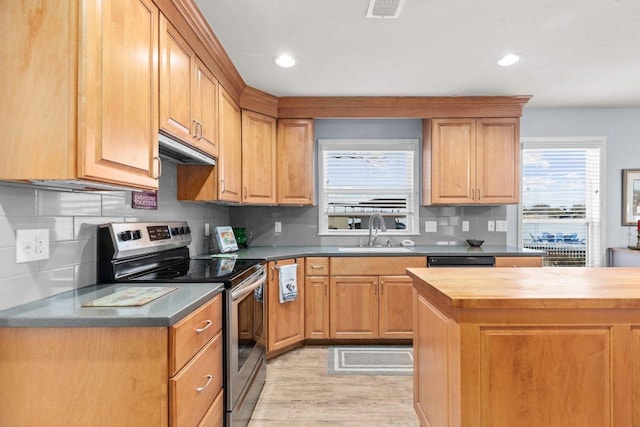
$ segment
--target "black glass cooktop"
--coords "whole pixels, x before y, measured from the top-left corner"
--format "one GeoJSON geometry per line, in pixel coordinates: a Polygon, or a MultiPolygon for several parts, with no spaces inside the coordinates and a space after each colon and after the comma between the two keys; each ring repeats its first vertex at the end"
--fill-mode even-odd
{"type": "Polygon", "coordinates": [[[171,265],[143,275],[128,278],[129,281],[152,282],[223,282],[227,284],[242,280],[246,276],[251,275],[264,260],[254,259],[214,258],[212,259],[192,259],[171,265]]]}

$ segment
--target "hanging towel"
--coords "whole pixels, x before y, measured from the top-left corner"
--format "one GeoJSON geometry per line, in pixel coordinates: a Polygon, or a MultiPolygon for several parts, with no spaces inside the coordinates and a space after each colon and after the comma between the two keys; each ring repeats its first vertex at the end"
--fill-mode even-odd
{"type": "Polygon", "coordinates": [[[292,301],[297,298],[297,264],[292,264],[279,267],[279,290],[280,288],[279,297],[280,303],[292,301]]]}

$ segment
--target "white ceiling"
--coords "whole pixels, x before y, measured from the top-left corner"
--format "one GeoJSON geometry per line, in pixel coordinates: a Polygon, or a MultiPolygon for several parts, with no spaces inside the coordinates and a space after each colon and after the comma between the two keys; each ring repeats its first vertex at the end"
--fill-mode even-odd
{"type": "Polygon", "coordinates": [[[398,19],[366,19],[368,0],[195,0],[247,85],[277,96],[417,96],[534,95],[527,107],[640,107],[640,0],[407,0],[398,19]],[[497,67],[496,62],[502,55],[513,52],[524,54],[524,60],[509,68],[497,67]],[[273,57],[287,52],[299,61],[294,68],[282,69],[273,64],[273,57]]]}

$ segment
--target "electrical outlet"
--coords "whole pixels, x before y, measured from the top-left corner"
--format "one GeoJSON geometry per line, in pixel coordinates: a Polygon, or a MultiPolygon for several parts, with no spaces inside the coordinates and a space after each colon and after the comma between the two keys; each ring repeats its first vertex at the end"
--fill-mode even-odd
{"type": "Polygon", "coordinates": [[[496,231],[499,232],[507,232],[507,221],[505,220],[496,220],[496,231]]]}
{"type": "Polygon", "coordinates": [[[469,230],[469,221],[463,221],[462,224],[462,231],[464,232],[468,232],[469,230]]]}
{"type": "Polygon", "coordinates": [[[425,221],[425,232],[437,232],[437,221],[425,221]]]}
{"type": "Polygon", "coordinates": [[[282,223],[280,221],[276,221],[275,224],[275,233],[281,233],[282,231],[282,223]]]}
{"type": "Polygon", "coordinates": [[[16,263],[23,263],[33,261],[49,259],[49,229],[32,229],[30,230],[16,230],[16,263]]]}
{"type": "Polygon", "coordinates": [[[488,222],[488,226],[487,230],[490,232],[496,231],[495,230],[495,221],[491,220],[489,221],[488,222]]]}
{"type": "Polygon", "coordinates": [[[210,228],[209,223],[205,223],[204,226],[204,236],[207,237],[210,235],[210,228]]]}

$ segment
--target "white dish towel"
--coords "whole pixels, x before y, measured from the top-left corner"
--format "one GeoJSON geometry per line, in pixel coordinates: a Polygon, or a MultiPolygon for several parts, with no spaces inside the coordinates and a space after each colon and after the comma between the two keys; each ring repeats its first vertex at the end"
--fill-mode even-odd
{"type": "Polygon", "coordinates": [[[296,299],[298,294],[297,287],[297,264],[292,264],[279,267],[279,299],[281,303],[292,301],[296,299]]]}

